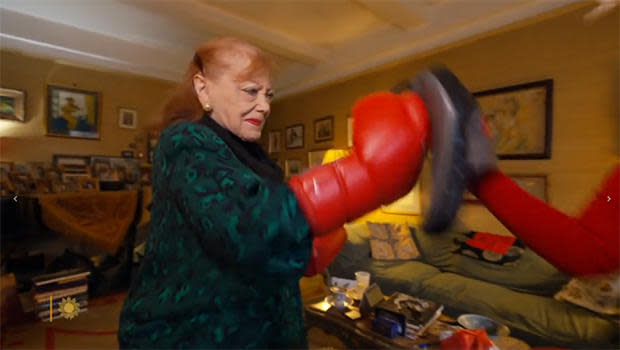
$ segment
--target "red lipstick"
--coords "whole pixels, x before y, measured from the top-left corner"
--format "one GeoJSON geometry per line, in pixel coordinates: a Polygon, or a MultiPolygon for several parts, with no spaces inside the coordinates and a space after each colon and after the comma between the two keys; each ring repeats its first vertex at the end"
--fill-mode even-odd
{"type": "Polygon", "coordinates": [[[250,118],[246,118],[248,119],[244,120],[256,126],[260,126],[262,122],[260,119],[250,118]]]}

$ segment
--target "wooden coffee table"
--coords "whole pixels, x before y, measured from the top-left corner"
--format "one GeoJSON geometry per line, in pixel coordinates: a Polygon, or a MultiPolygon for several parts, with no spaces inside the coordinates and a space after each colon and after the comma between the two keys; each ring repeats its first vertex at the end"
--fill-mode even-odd
{"type": "Polygon", "coordinates": [[[410,339],[402,336],[391,338],[382,335],[372,330],[372,315],[355,320],[351,320],[341,311],[333,307],[325,312],[323,312],[306,305],[305,310],[306,323],[307,329],[317,327],[328,333],[337,337],[349,348],[355,349],[364,348],[434,349],[439,349],[439,332],[443,330],[451,330],[455,327],[440,321],[435,321],[427,330],[424,334],[415,339],[410,339]]]}

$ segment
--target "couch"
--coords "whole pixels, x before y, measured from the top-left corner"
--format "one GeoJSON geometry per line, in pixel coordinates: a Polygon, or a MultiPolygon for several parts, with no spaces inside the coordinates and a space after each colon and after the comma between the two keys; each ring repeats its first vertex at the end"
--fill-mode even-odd
{"type": "Polygon", "coordinates": [[[614,317],[603,316],[578,306],[562,301],[555,300],[553,296],[571,278],[561,273],[531,250],[526,249],[513,266],[502,266],[454,253],[454,238],[462,235],[461,231],[454,230],[440,234],[431,234],[424,232],[418,227],[409,228],[420,254],[418,258],[407,260],[377,260],[372,258],[369,241],[370,233],[367,223],[361,220],[345,225],[347,233],[347,240],[342,250],[328,269],[331,276],[354,279],[354,272],[361,270],[370,271],[372,282],[378,283],[385,295],[397,291],[439,302],[445,306],[444,313],[453,317],[463,313],[475,313],[490,317],[510,327],[512,334],[525,340],[531,345],[544,346],[562,346],[574,348],[619,348],[619,323],[614,317]]]}

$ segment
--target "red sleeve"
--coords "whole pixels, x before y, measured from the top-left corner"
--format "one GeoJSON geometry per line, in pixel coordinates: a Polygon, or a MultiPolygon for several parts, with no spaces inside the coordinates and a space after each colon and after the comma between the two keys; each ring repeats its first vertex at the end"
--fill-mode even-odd
{"type": "Polygon", "coordinates": [[[471,189],[493,214],[516,236],[523,240],[529,247],[556,267],[572,275],[585,275],[612,272],[618,270],[620,264],[619,253],[620,247],[618,238],[620,234],[618,202],[618,166],[615,171],[605,182],[594,200],[580,218],[576,218],[568,216],[528,193],[502,172],[494,171],[483,176],[471,189]]]}

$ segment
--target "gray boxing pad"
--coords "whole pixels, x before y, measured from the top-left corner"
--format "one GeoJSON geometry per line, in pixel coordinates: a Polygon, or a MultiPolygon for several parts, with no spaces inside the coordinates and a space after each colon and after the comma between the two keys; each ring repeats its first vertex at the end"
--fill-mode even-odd
{"type": "Polygon", "coordinates": [[[462,202],[462,196],[467,180],[467,171],[466,148],[464,134],[465,126],[469,116],[478,109],[475,100],[454,75],[447,68],[440,67],[429,71],[425,71],[416,76],[410,85],[411,90],[415,91],[424,101],[430,117],[432,132],[431,148],[432,180],[430,208],[426,212],[423,228],[428,232],[440,232],[446,230],[452,222],[462,202]]]}

